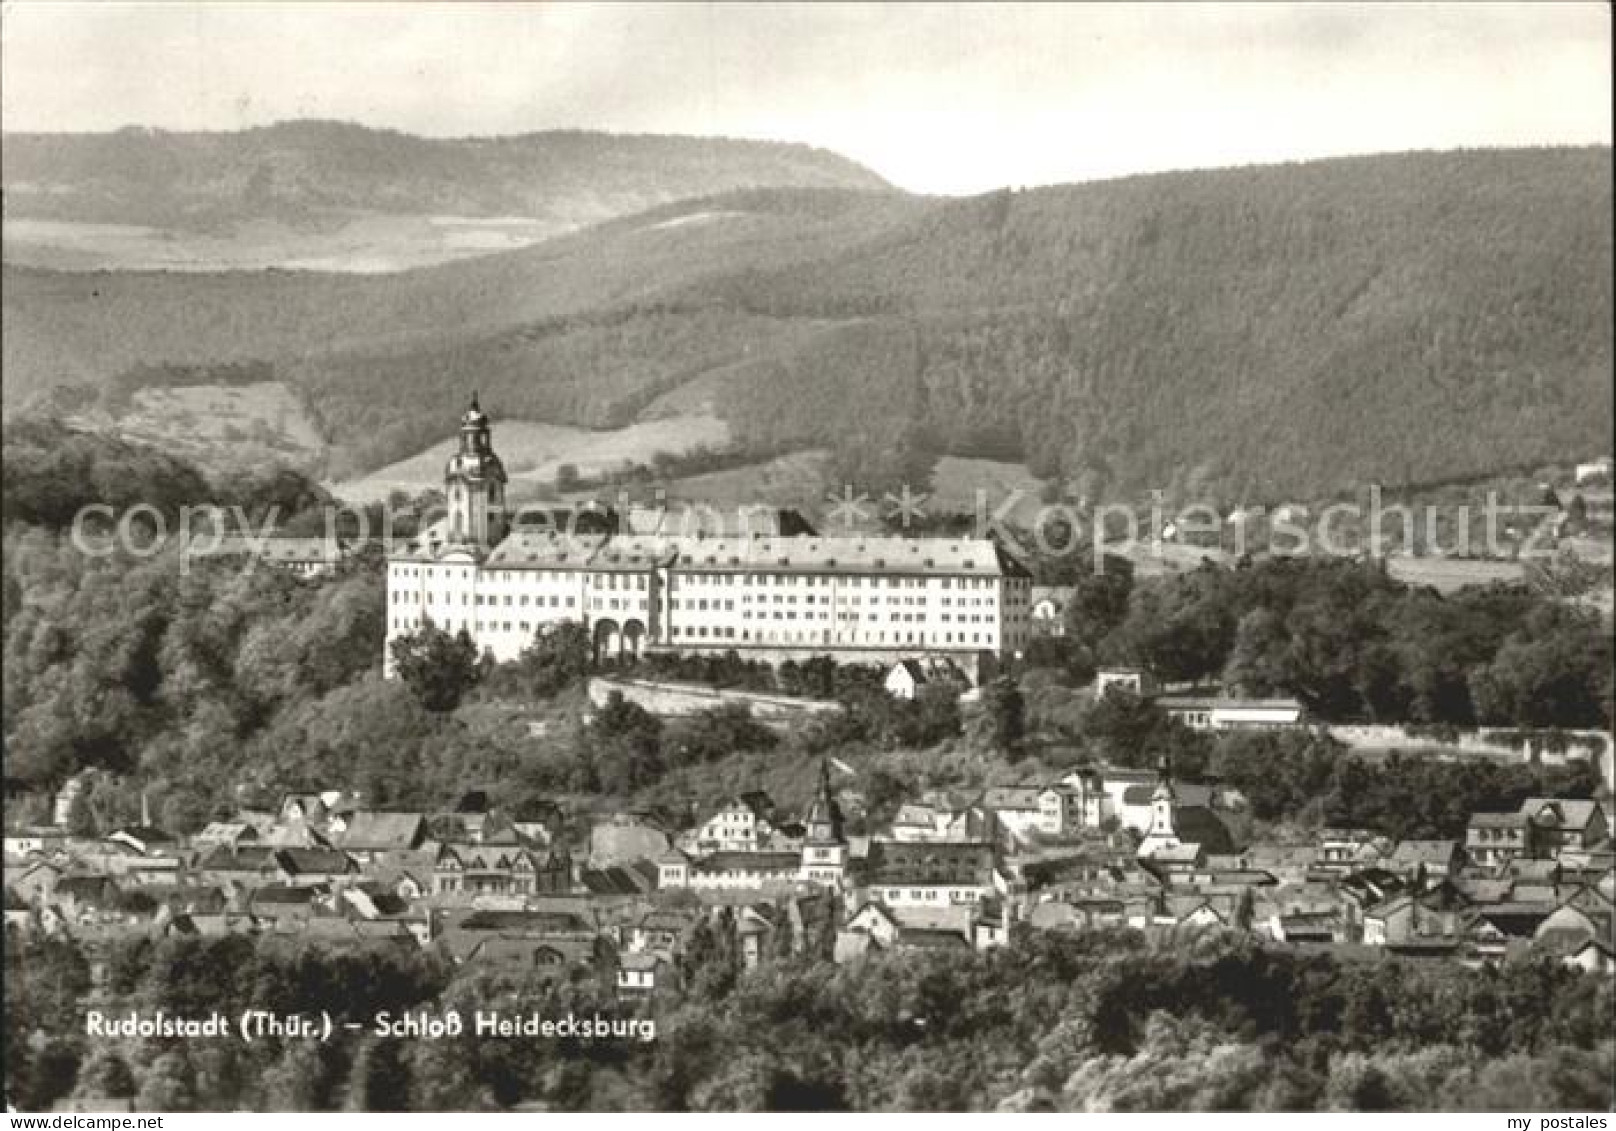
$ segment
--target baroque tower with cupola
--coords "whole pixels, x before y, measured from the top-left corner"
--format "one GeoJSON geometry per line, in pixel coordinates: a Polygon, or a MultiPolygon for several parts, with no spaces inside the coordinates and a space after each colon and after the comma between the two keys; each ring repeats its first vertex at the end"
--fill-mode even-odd
{"type": "Polygon", "coordinates": [[[505,492],[507,477],[501,461],[492,448],[489,417],[481,410],[475,392],[460,424],[458,449],[448,460],[445,472],[447,539],[450,544],[473,546],[485,552],[502,540],[506,533],[505,492]]]}

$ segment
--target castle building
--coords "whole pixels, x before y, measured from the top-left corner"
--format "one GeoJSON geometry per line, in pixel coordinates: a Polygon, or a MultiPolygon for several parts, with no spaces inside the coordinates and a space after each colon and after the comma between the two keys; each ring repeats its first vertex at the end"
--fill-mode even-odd
{"type": "Polygon", "coordinates": [[[987,538],[788,535],[630,535],[509,526],[505,502],[507,476],[493,448],[489,419],[474,399],[460,422],[459,445],[445,468],[447,516],[388,559],[388,644],[431,623],[449,632],[464,630],[497,661],[511,661],[547,626],[570,620],[585,624],[601,658],[638,655],[647,651],[724,652],[772,662],[828,655],[844,663],[890,664],[910,657],[945,657],[979,680],[998,659],[1019,654],[1030,635],[1030,575],[995,542],[987,538]]]}

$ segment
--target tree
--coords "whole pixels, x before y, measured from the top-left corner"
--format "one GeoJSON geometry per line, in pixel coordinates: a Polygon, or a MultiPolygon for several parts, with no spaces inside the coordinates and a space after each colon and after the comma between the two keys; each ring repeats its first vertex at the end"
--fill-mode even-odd
{"type": "Polygon", "coordinates": [[[1285,689],[1286,669],[1284,658],[1289,645],[1289,636],[1280,617],[1269,608],[1259,607],[1245,614],[1238,623],[1233,647],[1223,670],[1222,683],[1233,693],[1246,696],[1270,696],[1285,689]]]}
{"type": "Polygon", "coordinates": [[[197,1105],[195,1070],[182,1048],[162,1054],[143,1069],[136,1105],[139,1110],[147,1112],[184,1112],[194,1110],[197,1105]]]}
{"type": "Polygon", "coordinates": [[[663,726],[660,720],[635,703],[624,698],[621,692],[614,690],[586,728],[586,736],[590,741],[589,754],[600,789],[615,793],[629,793],[656,780],[662,774],[661,743],[663,726]]]}
{"type": "Polygon", "coordinates": [[[904,779],[884,768],[877,768],[871,774],[864,787],[865,799],[865,826],[867,831],[878,829],[892,820],[910,793],[910,785],[904,779]]]}
{"type": "Polygon", "coordinates": [[[772,749],[778,742],[778,735],[767,726],[754,719],[748,706],[741,703],[726,703],[720,706],[703,711],[679,721],[669,734],[665,745],[671,763],[689,765],[716,761],[737,751],[762,751],[772,749]]]}
{"type": "Polygon", "coordinates": [[[474,641],[464,628],[452,635],[427,622],[418,632],[397,638],[391,643],[391,654],[396,675],[413,691],[421,705],[429,711],[440,713],[454,710],[479,679],[479,658],[474,641]]]}
{"type": "Polygon", "coordinates": [[[541,626],[532,642],[520,654],[514,664],[502,666],[498,672],[502,677],[508,669],[520,691],[531,696],[548,698],[587,675],[592,669],[593,649],[588,630],[580,621],[565,621],[553,625],[541,626]]]}
{"type": "Polygon", "coordinates": [[[994,748],[1006,754],[1017,754],[1025,731],[1025,702],[1019,686],[1015,680],[1005,675],[992,680],[983,690],[982,704],[988,739],[994,748]]]}
{"type": "Polygon", "coordinates": [[[67,830],[70,835],[82,838],[99,836],[98,822],[91,801],[91,789],[87,781],[73,795],[67,809],[66,822],[67,830]]]}
{"type": "Polygon", "coordinates": [[[1079,571],[1073,582],[1073,593],[1065,611],[1066,636],[1091,651],[1126,618],[1133,585],[1133,565],[1126,559],[1104,553],[1098,569],[1079,571]]]}
{"type": "Polygon", "coordinates": [[[128,1064],[117,1052],[107,1049],[100,1049],[93,1053],[80,1070],[77,1089],[81,1095],[91,1098],[110,1098],[119,1099],[133,1097],[137,1090],[136,1082],[128,1064]]]}
{"type": "Polygon", "coordinates": [[[384,1038],[367,1040],[360,1048],[348,1081],[347,1111],[399,1111],[405,1108],[409,1094],[408,1070],[401,1053],[401,1042],[384,1038]]]}

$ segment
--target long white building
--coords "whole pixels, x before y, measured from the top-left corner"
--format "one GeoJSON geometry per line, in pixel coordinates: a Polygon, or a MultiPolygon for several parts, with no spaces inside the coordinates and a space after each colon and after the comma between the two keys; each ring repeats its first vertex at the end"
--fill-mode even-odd
{"type": "Polygon", "coordinates": [[[1030,631],[1030,576],[992,540],[968,537],[915,539],[885,536],[581,535],[550,529],[506,529],[505,472],[492,448],[490,423],[474,399],[461,421],[459,448],[446,467],[447,517],[388,560],[388,643],[430,622],[450,632],[465,630],[498,661],[514,659],[542,627],[564,621],[583,622],[603,656],[636,655],[648,650],[727,651],[772,661],[827,654],[843,662],[883,662],[919,656],[948,655],[979,676],[995,660],[1022,651],[1030,631]]]}

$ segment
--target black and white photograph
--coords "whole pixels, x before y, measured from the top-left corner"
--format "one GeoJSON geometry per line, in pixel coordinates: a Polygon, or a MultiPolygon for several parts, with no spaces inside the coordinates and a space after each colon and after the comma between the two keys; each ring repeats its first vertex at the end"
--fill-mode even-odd
{"type": "Polygon", "coordinates": [[[0,5],[0,348],[4,851],[3,1089],[7,1128],[150,1131],[241,1113],[540,1115],[594,1123],[602,1113],[1087,1113],[1102,1124],[1227,1113],[1461,1114],[1491,1131],[1609,1131],[1616,1095],[1612,10],[1607,3],[509,3],[9,0],[0,5]]]}

